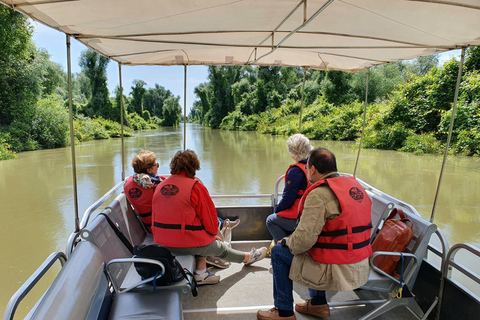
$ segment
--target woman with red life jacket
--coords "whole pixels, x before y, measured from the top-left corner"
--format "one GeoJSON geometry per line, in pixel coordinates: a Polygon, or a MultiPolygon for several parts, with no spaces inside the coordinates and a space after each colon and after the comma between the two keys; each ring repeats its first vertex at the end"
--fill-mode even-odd
{"type": "Polygon", "coordinates": [[[154,152],[147,150],[143,150],[134,156],[131,164],[134,170],[134,174],[125,181],[124,189],[126,196],[137,213],[141,218],[148,231],[151,232],[152,199],[155,188],[164,178],[157,175],[159,165],[156,161],[157,157],[154,152]]]}
{"type": "Polygon", "coordinates": [[[222,241],[218,241],[217,236],[219,224],[215,206],[205,186],[195,177],[196,171],[200,169],[200,164],[197,156],[193,150],[177,151],[170,164],[171,176],[159,184],[155,191],[152,202],[153,215],[152,228],[155,242],[168,248],[175,255],[196,255],[196,263],[195,279],[199,285],[219,283],[220,277],[209,272],[206,267],[206,257],[211,256],[217,257],[230,262],[243,263],[249,265],[262,259],[266,256],[267,248],[263,247],[259,249],[252,248],[251,252],[244,252],[232,249],[222,241]]]}
{"type": "Polygon", "coordinates": [[[307,166],[308,179],[313,183],[306,191],[299,205],[300,218],[296,230],[289,236],[280,240],[271,250],[274,290],[274,308],[266,311],[257,311],[258,320],[296,320],[294,310],[300,313],[312,315],[321,318],[330,317],[330,310],[326,298],[325,291],[349,291],[366,284],[370,273],[369,260],[371,253],[370,239],[371,231],[371,201],[367,193],[354,177],[339,176],[335,156],[328,149],[319,148],[310,153],[307,166]],[[293,282],[307,287],[311,298],[305,302],[293,304],[293,282]]]}
{"type": "Polygon", "coordinates": [[[275,208],[274,213],[268,216],[266,220],[266,225],[276,243],[281,239],[291,234],[296,228],[298,213],[298,205],[305,191],[310,184],[307,178],[306,171],[306,165],[309,152],[313,149],[308,138],[301,134],[293,134],[286,142],[288,152],[290,156],[296,163],[290,165],[285,174],[285,185],[281,200],[275,208]]]}

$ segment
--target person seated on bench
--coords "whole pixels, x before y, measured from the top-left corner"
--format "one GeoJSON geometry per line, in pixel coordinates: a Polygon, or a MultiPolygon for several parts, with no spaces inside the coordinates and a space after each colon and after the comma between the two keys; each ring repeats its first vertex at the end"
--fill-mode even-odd
{"type": "Polygon", "coordinates": [[[124,187],[125,195],[136,211],[141,218],[147,230],[151,233],[152,198],[156,186],[165,178],[158,175],[158,171],[159,165],[157,161],[157,157],[154,152],[147,150],[142,150],[134,156],[131,165],[134,170],[134,174],[126,180],[124,187]]]}
{"type": "Polygon", "coordinates": [[[306,189],[311,185],[306,176],[306,165],[309,152],[313,149],[308,138],[302,134],[293,134],[286,142],[288,153],[295,163],[289,166],[285,175],[285,185],[281,200],[274,209],[274,213],[268,216],[266,220],[266,226],[274,240],[273,245],[283,238],[291,234],[295,229],[297,224],[298,210],[298,204],[306,189]]]}
{"type": "Polygon", "coordinates": [[[205,186],[195,179],[196,171],[200,169],[200,162],[195,152],[191,150],[177,152],[170,163],[171,175],[157,186],[152,200],[153,218],[152,230],[155,242],[170,249],[173,255],[195,255],[204,259],[196,259],[195,279],[199,285],[219,283],[220,276],[214,275],[207,270],[205,257],[215,256],[230,262],[243,263],[248,265],[261,260],[266,256],[267,248],[263,247],[259,249],[252,248],[251,252],[243,252],[230,248],[223,242],[217,240],[216,236],[218,232],[218,218],[215,206],[205,186]]]}
{"type": "Polygon", "coordinates": [[[307,177],[314,184],[307,189],[299,205],[300,219],[296,230],[273,247],[271,252],[273,273],[274,293],[274,308],[267,311],[257,311],[257,318],[261,320],[274,319],[296,319],[293,309],[293,281],[307,287],[312,298],[304,303],[294,304],[297,312],[323,318],[330,317],[330,311],[326,299],[325,290],[346,291],[355,289],[365,284],[368,280],[370,271],[369,258],[372,252],[370,244],[371,222],[371,201],[366,192],[354,177],[343,177],[338,174],[335,155],[326,149],[320,148],[311,151],[307,166],[307,177]]]}

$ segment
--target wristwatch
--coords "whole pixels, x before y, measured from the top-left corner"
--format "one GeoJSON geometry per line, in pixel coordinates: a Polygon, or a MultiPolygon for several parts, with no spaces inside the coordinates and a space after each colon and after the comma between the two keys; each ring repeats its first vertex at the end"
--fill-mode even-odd
{"type": "Polygon", "coordinates": [[[288,238],[284,237],[286,238],[282,238],[280,242],[280,244],[284,247],[286,247],[286,239],[288,238]]]}

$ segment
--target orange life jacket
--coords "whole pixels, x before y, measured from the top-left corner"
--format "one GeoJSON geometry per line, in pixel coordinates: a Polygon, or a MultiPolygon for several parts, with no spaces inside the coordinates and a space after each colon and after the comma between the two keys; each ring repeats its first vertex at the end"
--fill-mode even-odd
{"type": "Polygon", "coordinates": [[[141,218],[147,229],[151,232],[152,217],[152,199],[154,192],[155,188],[146,189],[140,186],[133,181],[133,176],[130,176],[127,180],[124,186],[124,190],[127,197],[130,202],[138,214],[141,218]]]}
{"type": "Polygon", "coordinates": [[[326,221],[322,231],[319,236],[315,245],[307,251],[312,258],[319,263],[330,264],[349,264],[359,262],[371,256],[372,252],[370,244],[371,226],[371,208],[372,202],[363,187],[358,183],[354,177],[336,177],[334,178],[322,179],[308,188],[299,206],[300,215],[303,210],[306,197],[313,189],[325,184],[328,185],[338,199],[341,207],[341,213],[338,217],[326,221]]]}
{"type": "MultiPolygon", "coordinates": [[[[277,215],[284,218],[293,219],[297,219],[298,217],[298,206],[303,195],[304,195],[305,191],[306,190],[299,189],[297,193],[297,197],[293,205],[289,208],[281,211],[277,213],[277,215]]],[[[287,176],[290,169],[295,166],[299,168],[304,172],[305,178],[307,182],[307,188],[311,186],[312,184],[308,181],[306,164],[301,162],[297,162],[297,163],[290,165],[287,170],[285,174],[285,187],[287,184],[287,176]]]]}
{"type": "Polygon", "coordinates": [[[195,247],[207,245],[215,241],[215,236],[208,233],[204,228],[199,217],[191,203],[191,196],[192,190],[197,180],[181,175],[172,175],[157,186],[154,194],[152,203],[153,213],[153,226],[152,226],[155,243],[170,247],[195,247]]]}

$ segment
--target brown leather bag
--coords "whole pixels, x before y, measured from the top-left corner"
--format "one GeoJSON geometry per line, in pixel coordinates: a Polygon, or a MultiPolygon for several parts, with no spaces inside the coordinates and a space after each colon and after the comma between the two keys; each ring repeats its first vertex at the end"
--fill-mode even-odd
{"type": "MultiPolygon", "coordinates": [[[[380,231],[372,244],[372,251],[404,252],[407,247],[414,236],[414,234],[412,230],[413,224],[411,220],[406,218],[405,214],[402,209],[394,208],[386,220],[380,231]],[[397,213],[400,217],[400,219],[392,219],[397,213]],[[410,226],[406,225],[409,221],[410,226]]],[[[374,259],[373,264],[388,274],[393,275],[401,256],[378,256],[374,259]]]]}

